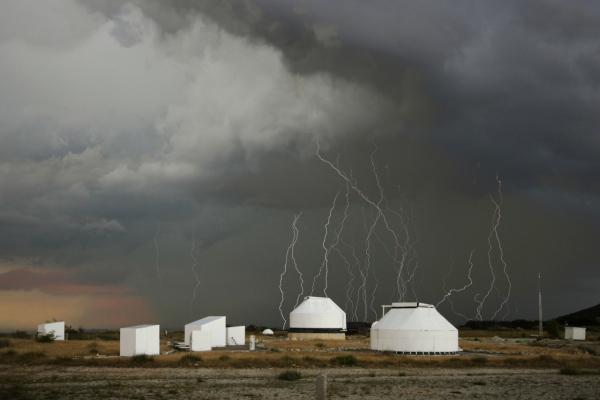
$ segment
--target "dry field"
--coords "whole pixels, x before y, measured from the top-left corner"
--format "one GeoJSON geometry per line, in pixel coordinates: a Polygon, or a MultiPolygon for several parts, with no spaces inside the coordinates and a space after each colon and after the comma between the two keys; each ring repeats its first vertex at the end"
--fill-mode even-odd
{"type": "MultiPolygon", "coordinates": [[[[600,341],[595,339],[583,342],[559,340],[537,340],[526,337],[501,337],[497,335],[479,335],[471,332],[458,343],[464,351],[460,355],[438,356],[410,356],[370,351],[368,338],[360,337],[342,341],[291,341],[281,337],[258,337],[260,348],[252,353],[239,346],[199,353],[176,353],[147,357],[118,357],[119,342],[98,340],[39,343],[24,339],[9,339],[0,350],[0,399],[68,399],[91,398],[156,399],[178,398],[209,399],[280,398],[288,400],[315,398],[315,377],[322,372],[328,374],[328,399],[374,399],[397,398],[434,400],[451,398],[572,399],[600,399],[600,341]],[[299,372],[300,379],[291,381],[278,378],[285,371],[299,372]]],[[[171,350],[163,340],[160,351],[171,350]]]]}

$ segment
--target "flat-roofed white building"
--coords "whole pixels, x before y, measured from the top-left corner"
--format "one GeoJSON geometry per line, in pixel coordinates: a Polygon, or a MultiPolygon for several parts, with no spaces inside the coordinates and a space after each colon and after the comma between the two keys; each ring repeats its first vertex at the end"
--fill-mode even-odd
{"type": "Polygon", "coordinates": [[[38,326],[38,334],[48,334],[53,332],[55,336],[55,340],[65,340],[65,325],[64,320],[60,322],[56,322],[40,324],[38,326]]]}
{"type": "Polygon", "coordinates": [[[237,326],[233,327],[226,327],[227,344],[228,346],[241,345],[245,345],[245,326],[237,326]]]}
{"type": "Polygon", "coordinates": [[[120,329],[120,356],[132,356],[144,354],[149,355],[156,355],[160,354],[160,329],[159,325],[139,325],[137,326],[126,327],[120,329]]]}
{"type": "Polygon", "coordinates": [[[193,330],[209,331],[211,334],[211,347],[221,347],[226,346],[227,342],[226,320],[226,316],[209,316],[199,320],[186,324],[184,330],[184,341],[186,345],[190,345],[192,339],[191,335],[193,330]]]}
{"type": "Polygon", "coordinates": [[[571,327],[567,326],[569,327],[565,327],[565,339],[572,340],[585,340],[586,336],[586,328],[578,327],[571,327]]]}

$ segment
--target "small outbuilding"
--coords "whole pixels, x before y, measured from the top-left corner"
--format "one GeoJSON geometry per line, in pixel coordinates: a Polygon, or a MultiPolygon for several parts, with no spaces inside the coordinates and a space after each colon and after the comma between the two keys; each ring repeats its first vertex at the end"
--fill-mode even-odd
{"type": "Polygon", "coordinates": [[[585,340],[586,336],[586,328],[578,327],[572,327],[568,326],[566,327],[565,328],[565,339],[570,340],[585,340]]]}
{"type": "Polygon", "coordinates": [[[268,328],[262,331],[263,336],[264,335],[274,335],[274,334],[273,330],[272,330],[268,328]]]}
{"type": "Polygon", "coordinates": [[[120,356],[132,356],[144,354],[147,355],[156,355],[160,354],[160,329],[159,325],[139,325],[137,326],[126,327],[120,329],[120,356]]]}
{"type": "Polygon", "coordinates": [[[346,313],[329,298],[325,297],[319,297],[307,296],[301,304],[290,313],[290,327],[288,337],[291,339],[301,340],[318,339],[324,340],[341,339],[345,339],[346,325],[346,313]]]}
{"type": "Polygon", "coordinates": [[[38,326],[38,334],[46,334],[53,333],[55,337],[54,341],[55,340],[65,340],[65,325],[64,321],[56,322],[40,324],[38,326]]]}
{"type": "Polygon", "coordinates": [[[458,341],[458,330],[451,324],[437,311],[433,305],[415,302],[414,303],[402,302],[384,306],[384,316],[373,324],[370,331],[371,339],[371,349],[381,351],[391,351],[402,354],[453,354],[459,352],[458,341]],[[386,308],[390,310],[385,313],[386,308]]]}
{"type": "Polygon", "coordinates": [[[227,327],[226,329],[227,345],[230,346],[241,345],[245,345],[245,326],[237,326],[233,327],[227,327]]]}
{"type": "Polygon", "coordinates": [[[192,330],[191,332],[190,351],[212,351],[211,340],[211,331],[207,330],[208,331],[196,330],[192,330]]]}
{"type": "Polygon", "coordinates": [[[227,343],[226,320],[226,316],[209,316],[199,320],[186,324],[184,330],[184,341],[186,345],[191,345],[191,335],[193,331],[198,330],[206,332],[210,332],[211,340],[210,338],[211,347],[224,347],[227,343]]]}

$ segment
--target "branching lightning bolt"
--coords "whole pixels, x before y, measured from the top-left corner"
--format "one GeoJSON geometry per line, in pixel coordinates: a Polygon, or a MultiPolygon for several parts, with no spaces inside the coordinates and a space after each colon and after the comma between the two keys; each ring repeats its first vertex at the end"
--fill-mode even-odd
{"type": "MultiPolygon", "coordinates": [[[[473,281],[471,277],[471,273],[473,268],[473,264],[472,260],[473,256],[475,250],[473,249],[470,254],[469,261],[470,266],[468,272],[468,276],[469,283],[459,289],[452,289],[447,292],[444,296],[442,300],[436,304],[436,308],[439,307],[447,298],[451,302],[450,296],[454,293],[458,293],[465,290],[473,284],[473,281]]],[[[445,284],[446,277],[452,273],[452,267],[449,273],[444,278],[444,286],[443,284],[444,291],[446,291],[445,284]]],[[[455,314],[462,316],[468,320],[469,318],[461,314],[455,312],[452,303],[452,308],[455,314]]]]}
{"type": "Polygon", "coordinates": [[[298,237],[298,230],[296,224],[301,214],[301,213],[294,216],[292,227],[293,233],[293,238],[291,243],[288,247],[286,253],[286,257],[284,265],[284,269],[280,276],[279,287],[281,294],[281,300],[279,305],[279,309],[281,316],[283,320],[283,329],[285,329],[287,322],[283,312],[283,305],[285,298],[284,299],[283,280],[284,276],[287,272],[289,260],[291,259],[297,272],[299,273],[301,282],[301,288],[302,292],[298,297],[296,304],[298,304],[298,302],[303,293],[303,282],[302,275],[298,268],[294,255],[294,250],[298,237]]]}

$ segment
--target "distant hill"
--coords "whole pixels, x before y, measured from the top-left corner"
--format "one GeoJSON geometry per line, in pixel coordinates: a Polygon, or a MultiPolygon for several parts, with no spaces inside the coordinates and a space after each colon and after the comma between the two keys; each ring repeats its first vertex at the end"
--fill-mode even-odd
{"type": "Polygon", "coordinates": [[[600,304],[577,312],[562,316],[555,319],[562,325],[566,323],[571,326],[590,325],[600,325],[600,304]]]}

